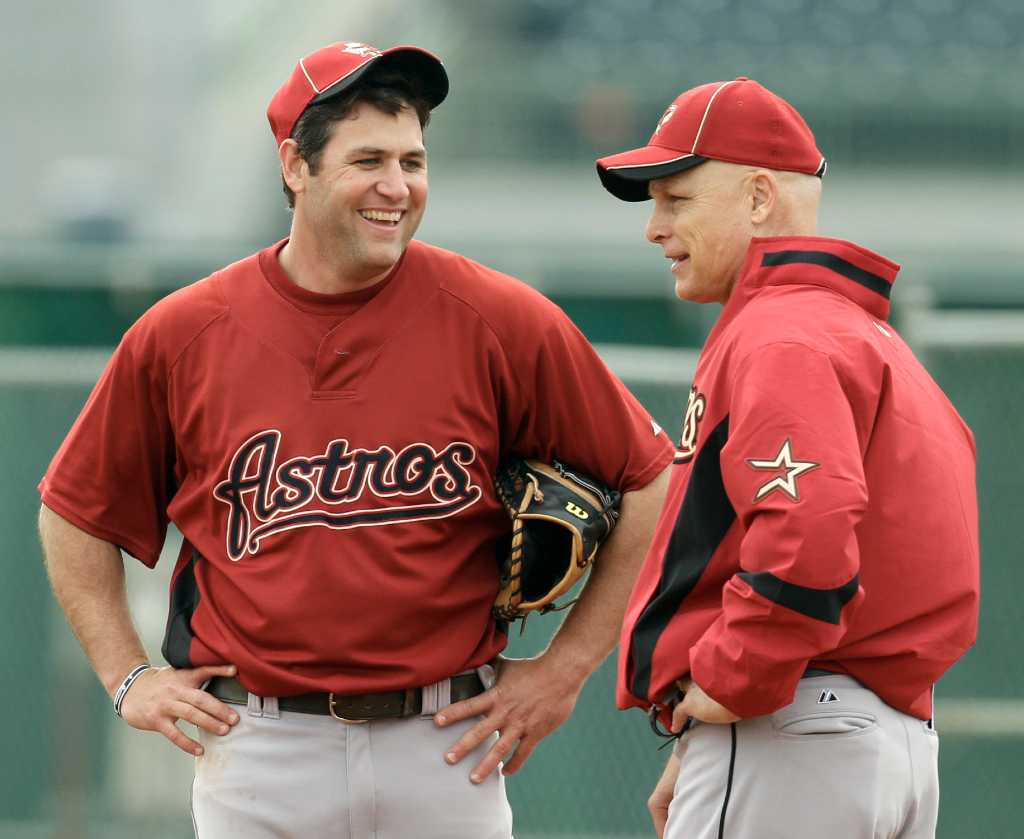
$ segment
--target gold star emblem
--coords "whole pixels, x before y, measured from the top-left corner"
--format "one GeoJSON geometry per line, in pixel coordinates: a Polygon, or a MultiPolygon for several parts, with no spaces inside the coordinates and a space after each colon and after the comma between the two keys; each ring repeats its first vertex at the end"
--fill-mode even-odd
{"type": "Polygon", "coordinates": [[[796,480],[800,475],[818,468],[821,464],[813,462],[796,460],[792,454],[791,441],[787,438],[776,456],[772,459],[749,459],[745,461],[754,469],[773,471],[784,470],[786,474],[772,478],[757,489],[752,502],[757,503],[774,491],[778,490],[786,494],[792,501],[800,501],[796,480]]]}

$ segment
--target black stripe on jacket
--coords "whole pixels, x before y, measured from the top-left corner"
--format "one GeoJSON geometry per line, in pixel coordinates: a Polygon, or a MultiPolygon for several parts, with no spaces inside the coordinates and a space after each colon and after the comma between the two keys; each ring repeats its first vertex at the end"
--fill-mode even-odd
{"type": "Polygon", "coordinates": [[[786,250],[764,253],[762,260],[762,267],[769,267],[793,264],[812,264],[827,268],[855,282],[887,299],[891,296],[891,284],[881,277],[869,272],[838,256],[824,251],[808,251],[786,250]]]}
{"type": "Polygon", "coordinates": [[[629,690],[637,698],[647,698],[650,687],[653,654],[662,634],[696,584],[736,518],[736,514],[725,491],[720,466],[720,453],[728,438],[728,415],[709,435],[691,466],[692,472],[662,563],[662,576],[654,593],[634,626],[630,643],[630,657],[632,672],[629,690]]]}
{"type": "Polygon", "coordinates": [[[741,572],[738,576],[749,584],[753,590],[769,601],[785,607],[810,618],[836,625],[840,622],[841,610],[857,592],[859,585],[859,575],[855,575],[850,581],[840,587],[829,589],[815,589],[786,582],[768,572],[749,573],[741,572]]]}

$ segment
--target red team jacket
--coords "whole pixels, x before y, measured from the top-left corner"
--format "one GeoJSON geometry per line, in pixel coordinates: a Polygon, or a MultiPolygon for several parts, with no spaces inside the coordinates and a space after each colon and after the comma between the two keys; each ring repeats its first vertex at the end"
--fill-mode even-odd
{"type": "Polygon", "coordinates": [[[499,584],[495,542],[510,526],[491,484],[497,465],[509,453],[573,464],[625,492],[643,487],[671,462],[672,444],[558,308],[527,286],[458,255],[414,241],[387,279],[368,291],[326,296],[303,290],[287,278],[276,259],[282,242],[168,296],[144,315],[127,333],[40,485],[45,505],[90,534],[122,547],[149,566],[156,565],[170,520],[185,538],[173,575],[164,655],[174,667],[233,662],[245,687],[260,695],[285,695],[314,690],[359,693],[427,685],[492,659],[507,641],[489,613],[499,584]]]}
{"type": "Polygon", "coordinates": [[[796,685],[808,665],[853,676],[895,708],[924,719],[932,717],[931,687],[976,638],[979,594],[979,560],[973,434],[888,321],[890,290],[899,266],[852,243],[815,237],[753,239],[736,287],[707,340],[696,371],[665,507],[630,602],[621,639],[618,697],[619,706],[662,704],[687,672],[713,698],[742,718],[773,712],[793,701],[796,685]]]}

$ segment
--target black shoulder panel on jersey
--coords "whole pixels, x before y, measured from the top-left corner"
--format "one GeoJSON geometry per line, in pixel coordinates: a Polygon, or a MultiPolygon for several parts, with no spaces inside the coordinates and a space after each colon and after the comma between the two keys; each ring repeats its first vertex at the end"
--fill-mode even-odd
{"type": "Polygon", "coordinates": [[[768,572],[741,572],[738,576],[749,584],[754,591],[768,600],[816,620],[838,625],[842,608],[853,598],[859,588],[859,575],[855,575],[852,579],[842,586],[831,589],[815,589],[786,582],[768,572]]]}
{"type": "Polygon", "coordinates": [[[195,565],[202,557],[194,550],[192,556],[176,577],[171,588],[170,609],[162,649],[162,653],[166,661],[175,668],[191,668],[190,649],[192,640],[194,636],[191,627],[191,619],[199,602],[199,592],[195,577],[195,565]]]}
{"type": "Polygon", "coordinates": [[[663,632],[695,586],[736,518],[736,514],[725,490],[721,472],[720,453],[728,438],[728,415],[710,433],[692,464],[692,473],[662,564],[662,575],[657,588],[634,627],[630,647],[630,659],[633,672],[629,690],[637,698],[648,698],[654,651],[663,632]]]}

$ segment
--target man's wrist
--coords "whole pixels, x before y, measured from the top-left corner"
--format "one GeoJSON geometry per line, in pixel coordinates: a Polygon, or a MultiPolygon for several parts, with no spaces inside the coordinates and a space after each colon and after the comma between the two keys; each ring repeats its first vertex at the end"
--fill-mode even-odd
{"type": "Polygon", "coordinates": [[[136,650],[132,649],[129,653],[112,656],[110,662],[104,662],[102,666],[94,666],[96,674],[108,696],[112,700],[117,690],[129,672],[141,664],[149,663],[148,655],[141,649],[136,650]]]}
{"type": "Polygon", "coordinates": [[[122,714],[122,709],[123,703],[128,692],[137,679],[147,671],[154,668],[148,663],[140,663],[133,668],[123,679],[113,693],[112,700],[115,714],[120,717],[122,714]]]}
{"type": "Polygon", "coordinates": [[[600,665],[605,657],[589,656],[578,650],[571,650],[566,647],[553,644],[542,656],[545,660],[566,684],[581,687],[592,674],[600,665]]]}

